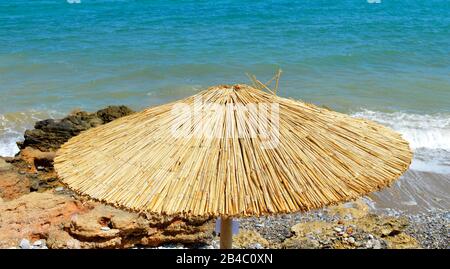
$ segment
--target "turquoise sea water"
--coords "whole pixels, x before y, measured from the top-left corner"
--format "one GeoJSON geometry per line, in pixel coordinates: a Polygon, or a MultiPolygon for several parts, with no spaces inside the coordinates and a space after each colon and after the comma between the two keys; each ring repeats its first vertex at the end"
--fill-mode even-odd
{"type": "Polygon", "coordinates": [[[255,73],[262,80],[269,79],[279,66],[284,71],[281,83],[281,94],[329,106],[345,112],[361,108],[385,112],[402,111],[424,114],[425,113],[450,112],[450,1],[385,0],[380,4],[369,4],[366,0],[338,1],[124,1],[82,0],[80,4],[70,4],[65,0],[29,1],[0,1],[0,113],[18,111],[52,109],[63,112],[78,107],[92,110],[113,103],[142,107],[164,102],[194,93],[196,89],[219,83],[248,82],[245,72],[255,73]]]}
{"type": "Polygon", "coordinates": [[[327,106],[342,112],[378,121],[399,131],[409,140],[416,154],[412,169],[450,175],[450,0],[384,0],[379,4],[371,4],[366,0],[338,1],[129,1],[83,0],[78,4],[71,4],[64,0],[10,0],[0,2],[0,155],[13,155],[17,150],[15,143],[36,119],[60,116],[75,108],[95,110],[111,104],[125,104],[137,109],[170,101],[193,94],[200,89],[216,84],[248,82],[245,72],[253,73],[262,80],[269,80],[278,67],[283,70],[279,94],[327,106]]]}

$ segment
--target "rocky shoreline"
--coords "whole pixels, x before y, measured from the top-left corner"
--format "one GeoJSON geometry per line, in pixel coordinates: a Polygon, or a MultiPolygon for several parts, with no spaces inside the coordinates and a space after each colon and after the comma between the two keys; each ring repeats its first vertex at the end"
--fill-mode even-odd
{"type": "Polygon", "coordinates": [[[244,220],[241,225],[242,228],[258,232],[262,237],[268,240],[270,245],[275,248],[359,248],[368,249],[389,248],[393,249],[414,248],[438,248],[445,249],[449,248],[450,214],[443,211],[439,211],[410,215],[403,214],[395,215],[384,213],[370,209],[363,199],[335,207],[331,207],[306,213],[263,218],[252,218],[244,220]]]}
{"type": "MultiPolygon", "coordinates": [[[[56,150],[69,139],[83,131],[133,113],[132,109],[122,106],[112,106],[93,113],[77,111],[60,120],[51,119],[37,122],[34,129],[25,131],[23,142],[18,143],[20,151],[14,158],[0,158],[0,248],[44,249],[49,248],[130,248],[177,247],[218,248],[218,238],[214,232],[214,220],[209,218],[196,218],[167,217],[133,213],[107,206],[78,196],[63,186],[53,168],[53,160],[56,150]]],[[[407,215],[396,212],[375,212],[362,200],[354,202],[301,214],[292,214],[273,217],[247,218],[240,221],[241,231],[234,239],[234,246],[242,248],[448,248],[450,212],[438,211],[413,215],[407,215]]]]}

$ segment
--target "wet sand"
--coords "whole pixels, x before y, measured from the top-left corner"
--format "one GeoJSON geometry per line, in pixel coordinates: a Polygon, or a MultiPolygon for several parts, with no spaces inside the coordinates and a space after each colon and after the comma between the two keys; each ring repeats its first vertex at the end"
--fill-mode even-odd
{"type": "Polygon", "coordinates": [[[419,213],[423,213],[432,210],[440,210],[449,211],[450,207],[450,174],[441,174],[429,172],[424,172],[409,170],[390,187],[374,193],[368,196],[374,201],[374,205],[376,209],[389,209],[401,211],[405,211],[412,214],[419,213]]]}

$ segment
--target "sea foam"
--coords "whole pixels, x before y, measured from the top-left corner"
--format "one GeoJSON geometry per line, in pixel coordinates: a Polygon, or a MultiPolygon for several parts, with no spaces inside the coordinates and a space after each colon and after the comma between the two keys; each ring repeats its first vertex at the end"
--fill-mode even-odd
{"type": "Polygon", "coordinates": [[[53,111],[41,111],[31,110],[24,112],[16,112],[10,113],[0,114],[0,156],[7,157],[11,157],[18,153],[19,149],[16,143],[23,140],[24,131],[31,128],[34,126],[35,122],[43,119],[59,117],[64,114],[53,111]]]}
{"type": "Polygon", "coordinates": [[[403,138],[409,142],[411,148],[414,152],[414,159],[411,165],[411,169],[419,171],[423,171],[450,174],[450,114],[445,114],[441,113],[437,114],[412,114],[400,112],[389,113],[367,110],[363,110],[352,114],[352,116],[372,120],[393,129],[402,134],[403,138]]]}

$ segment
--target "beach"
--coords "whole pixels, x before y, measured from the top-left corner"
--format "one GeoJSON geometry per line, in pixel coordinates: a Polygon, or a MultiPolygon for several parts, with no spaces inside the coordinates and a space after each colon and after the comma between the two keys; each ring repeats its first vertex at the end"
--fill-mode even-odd
{"type": "Polygon", "coordinates": [[[37,120],[63,117],[75,109],[94,111],[109,105],[126,105],[136,110],[180,99],[215,84],[232,83],[250,83],[245,73],[250,72],[262,80],[269,80],[277,68],[283,69],[279,94],[284,97],[300,99],[354,116],[373,120],[400,132],[415,152],[410,171],[394,186],[394,190],[374,197],[383,207],[396,206],[412,211],[449,208],[450,142],[450,98],[449,61],[447,56],[448,32],[448,18],[439,10],[448,8],[443,1],[408,4],[386,2],[379,5],[371,5],[363,1],[347,1],[339,4],[328,0],[324,3],[280,2],[272,5],[259,3],[216,5],[205,3],[199,6],[192,2],[177,5],[163,2],[147,3],[134,2],[130,4],[110,1],[84,1],[80,4],[69,4],[62,1],[47,1],[40,3],[16,0],[0,3],[0,18],[2,34],[0,38],[0,69],[2,80],[0,84],[0,156],[14,156],[19,150],[15,142],[23,140],[24,130],[32,128],[37,120]],[[321,9],[322,3],[327,6],[326,10],[321,9]],[[410,14],[417,14],[413,20],[410,14]]]}
{"type": "MultiPolygon", "coordinates": [[[[105,208],[98,204],[81,205],[83,200],[62,185],[53,168],[53,154],[64,142],[83,131],[147,108],[175,101],[197,93],[213,85],[241,83],[252,84],[245,73],[255,74],[261,81],[268,81],[276,70],[282,69],[278,95],[328,108],[354,117],[373,121],[396,131],[408,142],[414,156],[409,169],[389,187],[363,197],[364,212],[381,217],[366,222],[382,222],[387,218],[406,218],[400,230],[405,245],[389,245],[398,237],[375,232],[362,222],[338,224],[341,217],[326,214],[328,209],[268,218],[248,218],[241,221],[241,229],[259,233],[250,237],[262,237],[262,247],[279,248],[355,248],[392,247],[448,248],[450,197],[450,76],[448,3],[444,0],[401,2],[393,1],[371,4],[366,1],[278,1],[274,3],[255,3],[251,1],[220,3],[189,1],[178,3],[159,1],[83,1],[77,4],[64,1],[36,1],[14,0],[0,2],[0,117],[1,195],[0,205],[22,216],[27,213],[15,209],[19,200],[36,210],[34,200],[38,197],[55,204],[61,203],[75,214],[94,213],[78,226],[77,222],[72,223],[69,215],[55,218],[55,223],[66,223],[67,227],[54,233],[29,219],[22,224],[35,232],[13,235],[0,241],[0,247],[19,247],[23,238],[32,245],[35,240],[51,241],[44,246],[51,248],[70,248],[197,247],[216,248],[217,240],[212,231],[213,222],[189,220],[159,222],[155,219],[134,221],[135,215],[119,214],[126,225],[117,228],[118,233],[129,235],[136,230],[143,234],[154,232],[155,237],[121,238],[109,230],[101,241],[95,241],[102,226],[91,222],[93,218],[108,216],[113,208],[105,208]],[[308,242],[297,242],[293,227],[300,223],[319,222],[324,222],[320,233],[311,230],[308,242]],[[348,229],[350,224],[361,228],[354,239],[361,244],[348,243],[348,238],[333,229],[348,229]],[[174,234],[166,237],[160,227],[176,226],[174,234]],[[64,118],[70,126],[62,128],[58,120],[64,118]],[[142,228],[150,222],[153,230],[142,228]]],[[[255,245],[242,243],[241,247],[255,248],[255,245]]]]}
{"type": "MultiPolygon", "coordinates": [[[[124,106],[111,106],[96,112],[76,111],[59,120],[50,119],[37,122],[35,128],[25,132],[24,141],[17,143],[21,150],[15,157],[0,158],[0,248],[7,248],[201,248],[212,249],[220,247],[215,227],[216,218],[198,217],[185,218],[131,213],[95,202],[87,197],[78,195],[61,182],[53,167],[55,152],[65,141],[85,130],[96,127],[135,112],[124,106]]],[[[244,218],[238,222],[239,232],[234,237],[234,248],[362,248],[366,249],[393,248],[448,248],[450,217],[444,196],[440,203],[432,204],[439,196],[435,195],[433,199],[425,199],[430,193],[420,192],[414,198],[428,202],[413,204],[407,203],[412,196],[408,189],[397,183],[392,187],[355,201],[304,213],[286,214],[275,216],[244,218]]]]}

